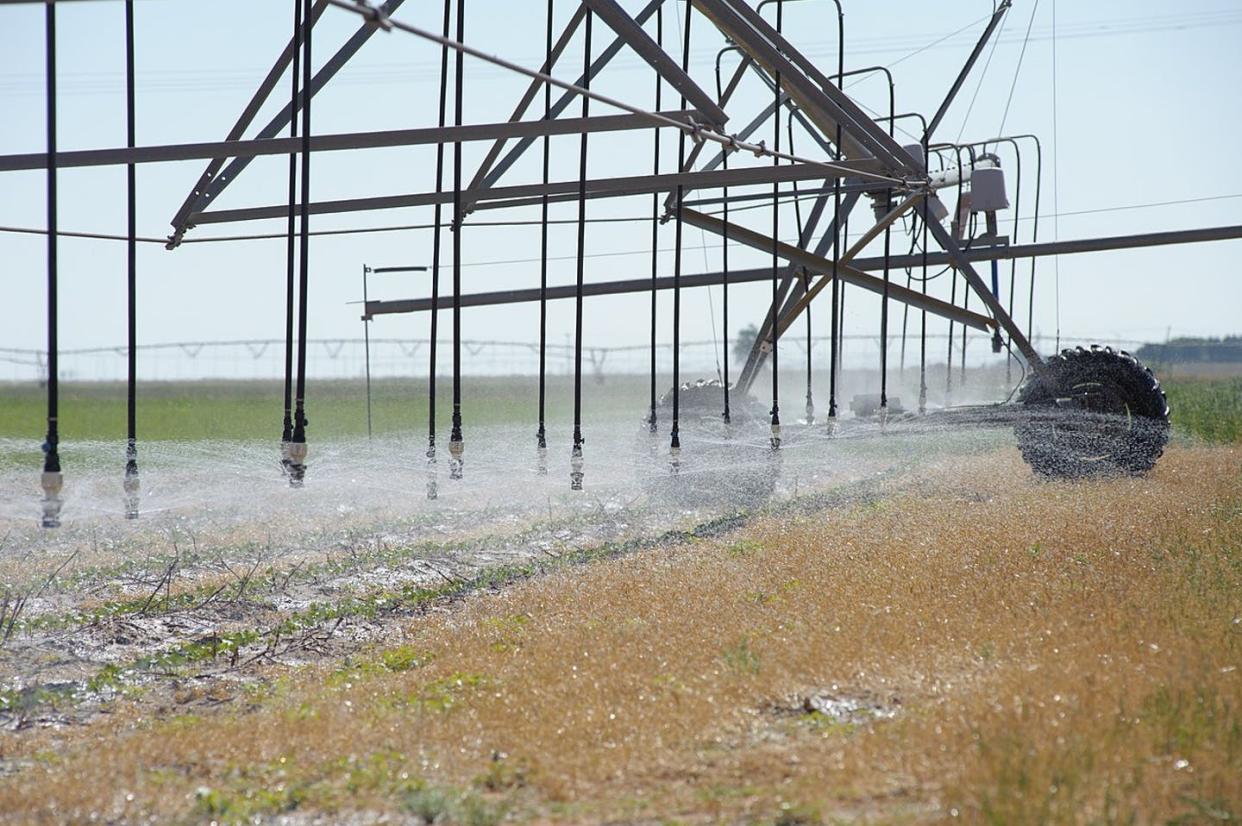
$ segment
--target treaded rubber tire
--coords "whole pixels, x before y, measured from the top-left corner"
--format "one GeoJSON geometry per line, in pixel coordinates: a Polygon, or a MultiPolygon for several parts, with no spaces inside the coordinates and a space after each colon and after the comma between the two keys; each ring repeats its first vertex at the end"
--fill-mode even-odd
{"type": "Polygon", "coordinates": [[[718,380],[683,383],[679,395],[679,430],[682,448],[679,472],[671,472],[669,451],[671,432],[673,393],[671,389],[657,402],[657,433],[651,433],[647,421],[642,423],[639,435],[640,455],[659,464],[640,473],[647,493],[657,500],[689,508],[736,505],[751,508],[766,501],[774,491],[780,468],[780,453],[769,448],[770,415],[762,403],[750,395],[730,395],[730,423],[723,421],[723,384],[718,380]]]}
{"type": "Polygon", "coordinates": [[[1015,425],[1018,445],[1025,460],[1037,474],[1049,478],[1076,479],[1143,474],[1152,468],[1161,455],[1169,437],[1169,406],[1155,374],[1127,352],[1104,347],[1066,349],[1047,360],[1044,375],[1033,374],[1021,388],[1019,402],[1031,409],[1031,415],[1015,425]],[[1090,398],[1092,407],[1058,405],[1057,399],[1090,398]],[[1039,407],[1049,408],[1047,415],[1040,415],[1039,407]]]}

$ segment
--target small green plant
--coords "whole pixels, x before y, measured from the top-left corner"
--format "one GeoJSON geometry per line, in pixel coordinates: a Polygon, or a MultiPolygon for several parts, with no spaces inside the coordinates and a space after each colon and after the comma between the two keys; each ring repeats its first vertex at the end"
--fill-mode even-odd
{"type": "Polygon", "coordinates": [[[743,637],[736,644],[725,649],[723,653],[723,659],[729,667],[743,674],[757,674],[760,670],[760,658],[752,649],[748,638],[743,637]]]}

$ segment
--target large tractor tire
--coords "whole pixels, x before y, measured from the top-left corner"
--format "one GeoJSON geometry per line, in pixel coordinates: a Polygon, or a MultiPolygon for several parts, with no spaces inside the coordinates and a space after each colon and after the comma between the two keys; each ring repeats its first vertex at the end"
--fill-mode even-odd
{"type": "Polygon", "coordinates": [[[1146,473],[1155,465],[1169,438],[1169,410],[1166,397],[1153,373],[1127,352],[1096,347],[1068,349],[1046,361],[1046,370],[1030,377],[1021,390],[1019,400],[1027,409],[1016,427],[1018,445],[1025,460],[1037,474],[1048,478],[1077,479],[1146,473]]]}
{"type": "Polygon", "coordinates": [[[647,491],[655,500],[689,508],[738,506],[748,508],[762,504],[773,494],[780,469],[779,451],[772,450],[770,444],[770,416],[764,405],[751,395],[732,395],[730,401],[730,422],[723,419],[723,385],[718,380],[683,383],[679,395],[679,429],[681,450],[676,469],[670,451],[671,427],[673,416],[673,393],[671,389],[657,403],[657,430],[653,434],[645,420],[639,433],[640,461],[651,463],[639,472],[647,491]]]}

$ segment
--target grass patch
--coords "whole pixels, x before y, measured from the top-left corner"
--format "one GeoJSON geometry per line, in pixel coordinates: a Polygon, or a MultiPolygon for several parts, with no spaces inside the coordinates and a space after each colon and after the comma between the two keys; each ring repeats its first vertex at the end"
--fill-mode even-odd
{"type": "MultiPolygon", "coordinates": [[[[245,440],[260,439],[279,440],[283,408],[283,383],[276,381],[205,381],[153,382],[140,385],[138,399],[139,438],[144,441],[245,440]]],[[[126,432],[126,393],[124,384],[68,382],[60,385],[61,435],[68,449],[74,441],[123,440],[126,432]]],[[[366,390],[363,381],[309,381],[307,395],[310,439],[319,440],[366,436],[367,432],[366,390]]],[[[468,425],[503,425],[533,421],[537,406],[537,383],[527,377],[471,379],[463,396],[463,416],[468,425]]],[[[376,379],[372,385],[374,431],[378,433],[419,432],[427,427],[427,388],[425,380],[376,379]]],[[[33,439],[36,451],[45,427],[46,391],[35,384],[6,384],[0,391],[0,438],[33,439]]],[[[642,395],[642,377],[616,377],[591,388],[591,408],[636,420],[641,411],[632,406],[642,395]]],[[[564,376],[548,377],[547,420],[552,423],[572,421],[572,383],[564,376]]],[[[443,411],[451,408],[451,389],[442,381],[443,393],[437,400],[443,411]]]]}
{"type": "Polygon", "coordinates": [[[1216,443],[1242,443],[1242,376],[1228,379],[1177,379],[1163,385],[1167,395],[1175,428],[1178,432],[1216,443]]]}
{"type": "Polygon", "coordinates": [[[953,489],[953,500],[918,493],[895,497],[883,508],[794,509],[690,542],[577,567],[551,567],[527,581],[515,570],[493,575],[511,586],[404,620],[398,642],[376,650],[338,679],[339,664],[286,673],[279,690],[243,711],[153,723],[145,698],[119,703],[108,721],[85,730],[62,730],[7,746],[16,758],[56,748],[62,760],[0,779],[0,810],[13,820],[37,820],[53,800],[61,819],[177,819],[263,817],[287,805],[325,819],[356,811],[435,822],[595,822],[642,817],[693,821],[817,823],[838,818],[903,822],[960,818],[968,822],[1205,822],[1242,813],[1242,484],[1239,449],[1175,446],[1150,478],[1064,484],[1035,481],[1013,451],[943,461],[927,471],[927,490],[953,489]],[[896,715],[843,725],[824,717],[773,714],[783,698],[818,691],[883,698],[896,715]],[[213,791],[210,813],[194,797],[200,786],[213,791]],[[132,808],[121,813],[118,789],[134,795],[132,808]],[[281,784],[293,797],[262,797],[281,784]]]}

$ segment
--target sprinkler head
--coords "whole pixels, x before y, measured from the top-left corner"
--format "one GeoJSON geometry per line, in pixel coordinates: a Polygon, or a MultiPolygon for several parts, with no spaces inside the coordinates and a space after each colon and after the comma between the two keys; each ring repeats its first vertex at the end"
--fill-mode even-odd
{"type": "Polygon", "coordinates": [[[780,450],[782,438],[781,435],[781,426],[779,423],[771,424],[771,434],[770,441],[772,450],[780,450]]]}
{"type": "Polygon", "coordinates": [[[830,413],[825,421],[825,430],[828,436],[833,436],[837,433],[838,421],[836,414],[835,413],[830,413]]]}
{"type": "Polygon", "coordinates": [[[428,447],[426,454],[427,464],[426,499],[435,501],[438,497],[437,465],[436,452],[434,445],[428,447]]]}
{"type": "Polygon", "coordinates": [[[918,411],[920,415],[926,414],[927,390],[925,383],[920,388],[918,406],[918,411]]]}
{"type": "Polygon", "coordinates": [[[286,440],[282,440],[281,445],[281,460],[280,460],[282,475],[289,476],[292,463],[290,451],[292,442],[286,440]]]}
{"type": "Polygon", "coordinates": [[[537,465],[536,470],[537,474],[541,476],[546,476],[548,472],[547,457],[547,450],[546,445],[538,445],[536,452],[537,465]]]}
{"type": "Polygon", "coordinates": [[[669,457],[670,455],[670,470],[673,475],[679,475],[681,464],[681,449],[679,445],[675,445],[670,448],[669,457]]]}
{"type": "Polygon", "coordinates": [[[1004,343],[999,329],[994,331],[991,343],[992,345],[992,352],[997,355],[1003,351],[1004,343]]]}
{"type": "Polygon", "coordinates": [[[60,513],[63,505],[63,501],[60,495],[63,489],[63,474],[58,471],[52,472],[44,471],[41,477],[41,485],[44,492],[44,498],[42,506],[42,528],[54,528],[60,526],[60,513]]]}
{"type": "Polygon", "coordinates": [[[463,478],[463,474],[464,462],[463,458],[464,448],[464,441],[460,439],[455,439],[450,441],[449,449],[450,455],[450,479],[459,480],[463,478]]]}
{"type": "Polygon", "coordinates": [[[572,491],[583,491],[584,467],[584,458],[581,444],[576,444],[571,451],[571,471],[570,475],[572,491]]]}
{"type": "Polygon", "coordinates": [[[123,481],[123,489],[125,496],[125,515],[127,519],[135,519],[139,518],[140,482],[137,467],[131,467],[126,469],[123,481]]]}
{"type": "Polygon", "coordinates": [[[881,430],[885,430],[889,419],[889,409],[887,404],[881,406],[877,412],[877,417],[881,430]]]}
{"type": "Polygon", "coordinates": [[[305,461],[308,450],[306,442],[290,442],[288,450],[289,459],[288,472],[291,487],[298,488],[303,487],[306,468],[305,461]]]}

